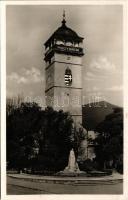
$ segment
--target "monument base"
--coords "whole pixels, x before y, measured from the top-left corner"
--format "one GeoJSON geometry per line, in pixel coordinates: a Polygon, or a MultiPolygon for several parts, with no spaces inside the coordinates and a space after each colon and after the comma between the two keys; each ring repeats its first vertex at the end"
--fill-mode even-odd
{"type": "Polygon", "coordinates": [[[87,176],[87,173],[83,171],[76,172],[66,171],[61,171],[55,174],[56,176],[69,177],[74,177],[83,176],[81,177],[87,176]]]}
{"type": "Polygon", "coordinates": [[[75,155],[73,148],[70,152],[69,156],[69,160],[68,165],[64,170],[57,173],[56,174],[56,175],[70,177],[83,176],[87,174],[86,172],[82,171],[80,171],[78,164],[76,161],[75,156],[75,155]]]}

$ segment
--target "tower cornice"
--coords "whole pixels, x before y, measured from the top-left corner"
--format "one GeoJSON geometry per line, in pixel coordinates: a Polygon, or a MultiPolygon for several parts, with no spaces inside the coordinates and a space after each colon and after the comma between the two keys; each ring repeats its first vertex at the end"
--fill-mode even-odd
{"type": "Polygon", "coordinates": [[[78,56],[82,56],[84,55],[83,50],[83,48],[79,47],[68,46],[64,45],[55,45],[49,49],[45,54],[45,56],[44,60],[46,61],[50,58],[48,57],[52,57],[52,56],[55,52],[61,54],[71,55],[78,56]]]}

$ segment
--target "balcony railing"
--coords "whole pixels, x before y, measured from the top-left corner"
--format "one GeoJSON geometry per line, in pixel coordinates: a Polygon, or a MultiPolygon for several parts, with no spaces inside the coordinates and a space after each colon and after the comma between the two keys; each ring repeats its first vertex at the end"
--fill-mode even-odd
{"type": "Polygon", "coordinates": [[[81,55],[85,54],[83,53],[83,49],[84,48],[71,46],[59,45],[56,44],[51,47],[50,48],[45,54],[46,57],[50,52],[54,51],[60,53],[65,53],[70,54],[81,55]]]}

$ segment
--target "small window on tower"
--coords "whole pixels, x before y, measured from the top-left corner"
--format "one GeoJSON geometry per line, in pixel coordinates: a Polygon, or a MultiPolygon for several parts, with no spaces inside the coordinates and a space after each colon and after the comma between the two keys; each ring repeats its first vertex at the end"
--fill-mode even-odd
{"type": "Polygon", "coordinates": [[[67,60],[70,60],[72,58],[69,56],[68,55],[67,60]]]}
{"type": "Polygon", "coordinates": [[[65,85],[70,86],[71,86],[72,82],[72,73],[70,69],[68,67],[65,71],[65,85]]]}

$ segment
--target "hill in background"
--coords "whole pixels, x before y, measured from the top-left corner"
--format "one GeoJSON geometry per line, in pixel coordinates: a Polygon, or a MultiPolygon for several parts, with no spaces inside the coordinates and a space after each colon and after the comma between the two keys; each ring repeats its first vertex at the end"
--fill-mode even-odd
{"type": "Polygon", "coordinates": [[[97,125],[105,119],[105,116],[111,113],[112,113],[114,108],[119,107],[117,106],[104,101],[100,101],[102,102],[98,102],[86,104],[82,107],[83,124],[83,126],[88,130],[94,130],[97,125]]]}

